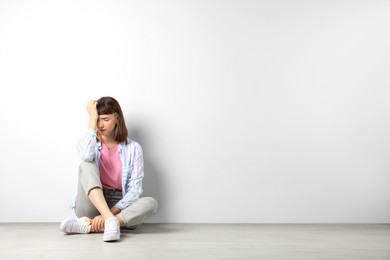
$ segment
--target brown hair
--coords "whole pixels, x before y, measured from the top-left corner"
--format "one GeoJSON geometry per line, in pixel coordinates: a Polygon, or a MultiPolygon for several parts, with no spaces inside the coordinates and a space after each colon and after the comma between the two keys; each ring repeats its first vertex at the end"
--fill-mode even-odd
{"type": "MultiPolygon", "coordinates": [[[[115,132],[115,141],[118,143],[123,143],[123,142],[127,143],[128,132],[126,126],[124,118],[121,107],[117,100],[111,97],[105,96],[97,100],[97,106],[96,106],[98,114],[99,115],[113,114],[117,116],[117,123],[114,130],[115,132]]],[[[100,141],[100,137],[98,133],[97,137],[100,141]]]]}

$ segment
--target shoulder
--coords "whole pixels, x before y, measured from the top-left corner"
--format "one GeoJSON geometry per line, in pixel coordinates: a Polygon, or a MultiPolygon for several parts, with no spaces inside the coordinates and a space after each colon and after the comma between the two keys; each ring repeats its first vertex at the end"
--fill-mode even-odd
{"type": "Polygon", "coordinates": [[[142,153],[142,146],[137,142],[129,138],[127,138],[126,142],[122,144],[123,148],[131,152],[142,153]]]}

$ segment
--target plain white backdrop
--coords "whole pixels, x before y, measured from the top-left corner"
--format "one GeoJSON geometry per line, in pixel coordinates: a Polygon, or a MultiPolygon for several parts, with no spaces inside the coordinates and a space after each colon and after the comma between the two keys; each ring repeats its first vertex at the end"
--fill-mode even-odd
{"type": "Polygon", "coordinates": [[[390,76],[390,1],[290,1],[286,0],[268,1],[191,1],[155,0],[151,1],[51,0],[0,0],[0,203],[1,207],[0,222],[58,222],[74,213],[67,207],[76,193],[78,160],[76,145],[87,126],[87,101],[107,95],[115,97],[122,104],[131,138],[143,145],[145,164],[144,196],[154,196],[160,203],[159,212],[150,222],[329,223],[390,223],[390,76]]]}

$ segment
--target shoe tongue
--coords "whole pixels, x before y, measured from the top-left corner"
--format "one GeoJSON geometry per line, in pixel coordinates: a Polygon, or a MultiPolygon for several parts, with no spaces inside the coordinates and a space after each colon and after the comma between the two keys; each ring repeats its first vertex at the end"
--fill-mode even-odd
{"type": "Polygon", "coordinates": [[[105,221],[105,227],[108,229],[117,229],[118,223],[118,222],[117,218],[113,217],[108,219],[105,221]]]}

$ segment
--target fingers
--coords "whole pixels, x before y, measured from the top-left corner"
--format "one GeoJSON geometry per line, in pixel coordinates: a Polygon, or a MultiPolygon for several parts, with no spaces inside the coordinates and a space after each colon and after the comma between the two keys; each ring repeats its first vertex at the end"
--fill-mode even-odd
{"type": "Polygon", "coordinates": [[[102,232],[104,229],[104,221],[102,217],[100,216],[99,216],[95,217],[95,218],[91,220],[91,231],[94,232],[102,232]]]}
{"type": "Polygon", "coordinates": [[[87,105],[87,107],[92,106],[96,106],[97,104],[97,100],[90,100],[87,105]]]}
{"type": "Polygon", "coordinates": [[[91,225],[91,231],[94,232],[102,232],[104,229],[104,224],[102,223],[100,223],[96,221],[94,222],[92,222],[91,225]]]}
{"type": "Polygon", "coordinates": [[[96,118],[97,114],[97,100],[90,100],[87,105],[87,110],[90,115],[91,116],[95,116],[96,118]]]}

